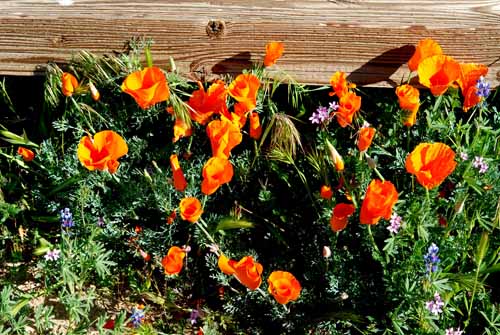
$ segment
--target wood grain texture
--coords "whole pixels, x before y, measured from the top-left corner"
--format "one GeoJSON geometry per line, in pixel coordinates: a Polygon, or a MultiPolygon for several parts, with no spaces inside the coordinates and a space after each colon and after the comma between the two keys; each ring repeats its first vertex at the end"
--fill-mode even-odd
{"type": "Polygon", "coordinates": [[[75,53],[82,49],[101,54],[122,50],[127,41],[135,37],[151,37],[155,42],[152,50],[156,66],[168,65],[170,55],[174,58],[180,70],[195,76],[202,74],[237,73],[251,62],[263,60],[265,42],[276,40],[285,41],[285,54],[276,67],[290,73],[300,82],[314,84],[327,84],[332,73],[339,70],[349,73],[351,80],[361,85],[394,86],[408,76],[407,61],[412,54],[416,43],[422,38],[431,37],[440,43],[445,52],[461,62],[483,63],[491,67],[487,78],[497,87],[500,81],[500,1],[484,0],[443,0],[439,2],[428,0],[255,0],[251,1],[139,0],[75,0],[72,6],[60,6],[56,0],[0,0],[0,74],[27,75],[42,71],[48,61],[65,62],[75,53]]]}

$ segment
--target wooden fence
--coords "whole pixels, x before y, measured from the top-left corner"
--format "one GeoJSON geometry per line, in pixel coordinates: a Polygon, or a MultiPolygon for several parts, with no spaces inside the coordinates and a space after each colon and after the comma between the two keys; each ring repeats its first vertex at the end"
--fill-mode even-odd
{"type": "Polygon", "coordinates": [[[500,81],[500,1],[484,0],[413,0],[227,0],[183,0],[74,0],[72,5],[62,6],[59,0],[0,0],[0,75],[30,75],[42,71],[48,61],[65,62],[75,53],[82,49],[100,54],[123,51],[127,41],[135,37],[151,37],[155,43],[152,50],[156,66],[166,65],[172,55],[181,70],[195,77],[205,76],[209,79],[219,73],[238,73],[251,62],[262,60],[265,42],[273,40],[285,41],[286,51],[277,66],[294,76],[300,82],[314,84],[327,84],[332,73],[339,69],[350,74],[350,80],[363,85],[392,86],[408,76],[407,61],[412,54],[417,41],[430,36],[441,44],[445,52],[461,62],[483,63],[491,67],[487,78],[497,87],[500,81]]]}

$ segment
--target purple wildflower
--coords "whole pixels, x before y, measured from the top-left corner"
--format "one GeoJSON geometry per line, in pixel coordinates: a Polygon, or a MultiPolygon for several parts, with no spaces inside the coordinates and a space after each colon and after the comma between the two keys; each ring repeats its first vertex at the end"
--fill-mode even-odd
{"type": "Polygon", "coordinates": [[[132,314],[130,318],[134,328],[138,328],[141,324],[143,321],[143,320],[145,317],[144,309],[142,305],[140,305],[136,308],[134,307],[132,311],[132,314]]]}
{"type": "Polygon", "coordinates": [[[484,160],[484,158],[479,156],[475,156],[475,158],[472,164],[475,168],[479,169],[479,173],[485,173],[488,169],[489,166],[488,165],[484,160]]]}
{"type": "Polygon", "coordinates": [[[488,83],[482,75],[477,81],[476,85],[477,91],[477,96],[483,98],[487,98],[489,95],[491,90],[491,86],[489,82],[488,83]]]}
{"type": "Polygon", "coordinates": [[[459,328],[456,329],[458,330],[454,330],[454,328],[450,328],[446,330],[445,335],[462,335],[463,333],[464,332],[460,330],[460,326],[459,328]]]}
{"type": "Polygon", "coordinates": [[[310,120],[312,124],[320,124],[328,120],[329,116],[329,112],[327,108],[322,106],[319,106],[316,111],[317,112],[313,112],[312,116],[308,119],[310,120]]]}
{"type": "Polygon", "coordinates": [[[105,223],[103,218],[102,217],[98,217],[97,224],[97,226],[102,228],[103,227],[105,226],[105,223]]]}
{"type": "Polygon", "coordinates": [[[434,295],[434,300],[428,301],[426,303],[426,309],[430,311],[429,312],[435,315],[442,313],[442,308],[444,305],[444,303],[441,298],[438,292],[437,291],[434,295]]]}
{"type": "Polygon", "coordinates": [[[467,161],[468,159],[468,154],[466,152],[462,152],[460,153],[460,157],[463,161],[467,161]]]}
{"type": "Polygon", "coordinates": [[[398,213],[393,213],[390,220],[390,225],[386,228],[392,233],[397,234],[401,226],[402,217],[398,215],[396,214],[398,213]]]}
{"type": "Polygon", "coordinates": [[[437,245],[433,242],[429,248],[428,247],[428,252],[425,256],[424,254],[424,259],[426,267],[426,270],[428,274],[435,272],[437,272],[438,268],[438,263],[439,265],[440,260],[438,256],[439,249],[437,245]]]}
{"type": "Polygon", "coordinates": [[[44,255],[45,260],[50,261],[55,261],[59,259],[60,257],[60,250],[58,249],[53,249],[53,250],[46,251],[48,252],[44,255]]]}
{"type": "Polygon", "coordinates": [[[72,214],[69,208],[65,208],[65,209],[60,211],[61,223],[62,227],[65,228],[70,228],[74,226],[74,224],[72,214]]]}
{"type": "Polygon", "coordinates": [[[335,101],[333,101],[329,103],[329,112],[335,111],[339,108],[339,104],[335,101]]]}
{"type": "Polygon", "coordinates": [[[191,325],[193,325],[197,323],[197,319],[198,319],[200,315],[198,310],[196,309],[192,309],[189,320],[190,320],[191,325]]]}

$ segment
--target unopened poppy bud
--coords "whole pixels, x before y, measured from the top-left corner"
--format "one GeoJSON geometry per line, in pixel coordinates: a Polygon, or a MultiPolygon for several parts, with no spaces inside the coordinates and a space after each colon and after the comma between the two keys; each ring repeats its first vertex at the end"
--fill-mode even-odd
{"type": "Polygon", "coordinates": [[[100,94],[96,87],[95,86],[92,82],[89,82],[89,87],[91,95],[94,101],[98,101],[100,98],[100,94]]]}
{"type": "Polygon", "coordinates": [[[186,246],[185,247],[184,245],[183,250],[187,253],[191,251],[191,247],[188,245],[186,246]]]}
{"type": "Polygon", "coordinates": [[[140,254],[147,263],[151,258],[151,256],[146,252],[141,249],[139,251],[140,254]]]}
{"type": "Polygon", "coordinates": [[[323,256],[324,258],[328,258],[331,257],[331,250],[328,246],[324,246],[323,249],[323,256]]]}
{"type": "Polygon", "coordinates": [[[148,181],[152,183],[153,181],[151,177],[151,176],[147,170],[148,169],[144,169],[144,175],[148,181]]]}
{"type": "Polygon", "coordinates": [[[151,162],[153,166],[157,171],[157,172],[161,173],[162,171],[159,167],[156,161],[152,160],[154,161],[151,162]]]}
{"type": "Polygon", "coordinates": [[[342,172],[344,169],[344,162],[342,158],[333,145],[327,140],[326,141],[327,146],[330,156],[330,158],[334,166],[338,172],[342,172]]]}
{"type": "Polygon", "coordinates": [[[378,166],[377,165],[376,161],[372,158],[368,156],[366,156],[367,161],[369,168],[374,169],[378,166]]]}
{"type": "Polygon", "coordinates": [[[456,214],[458,214],[462,213],[462,210],[463,212],[465,202],[465,198],[456,203],[455,207],[454,208],[456,214]]]}

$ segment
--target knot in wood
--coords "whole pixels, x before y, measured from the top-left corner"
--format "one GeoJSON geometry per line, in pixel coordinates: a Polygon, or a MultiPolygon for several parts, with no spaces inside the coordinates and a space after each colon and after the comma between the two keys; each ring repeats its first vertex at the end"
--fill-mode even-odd
{"type": "Polygon", "coordinates": [[[225,32],[225,24],[223,21],[219,20],[210,20],[207,25],[206,28],[207,35],[211,38],[219,38],[223,36],[225,32]]]}

